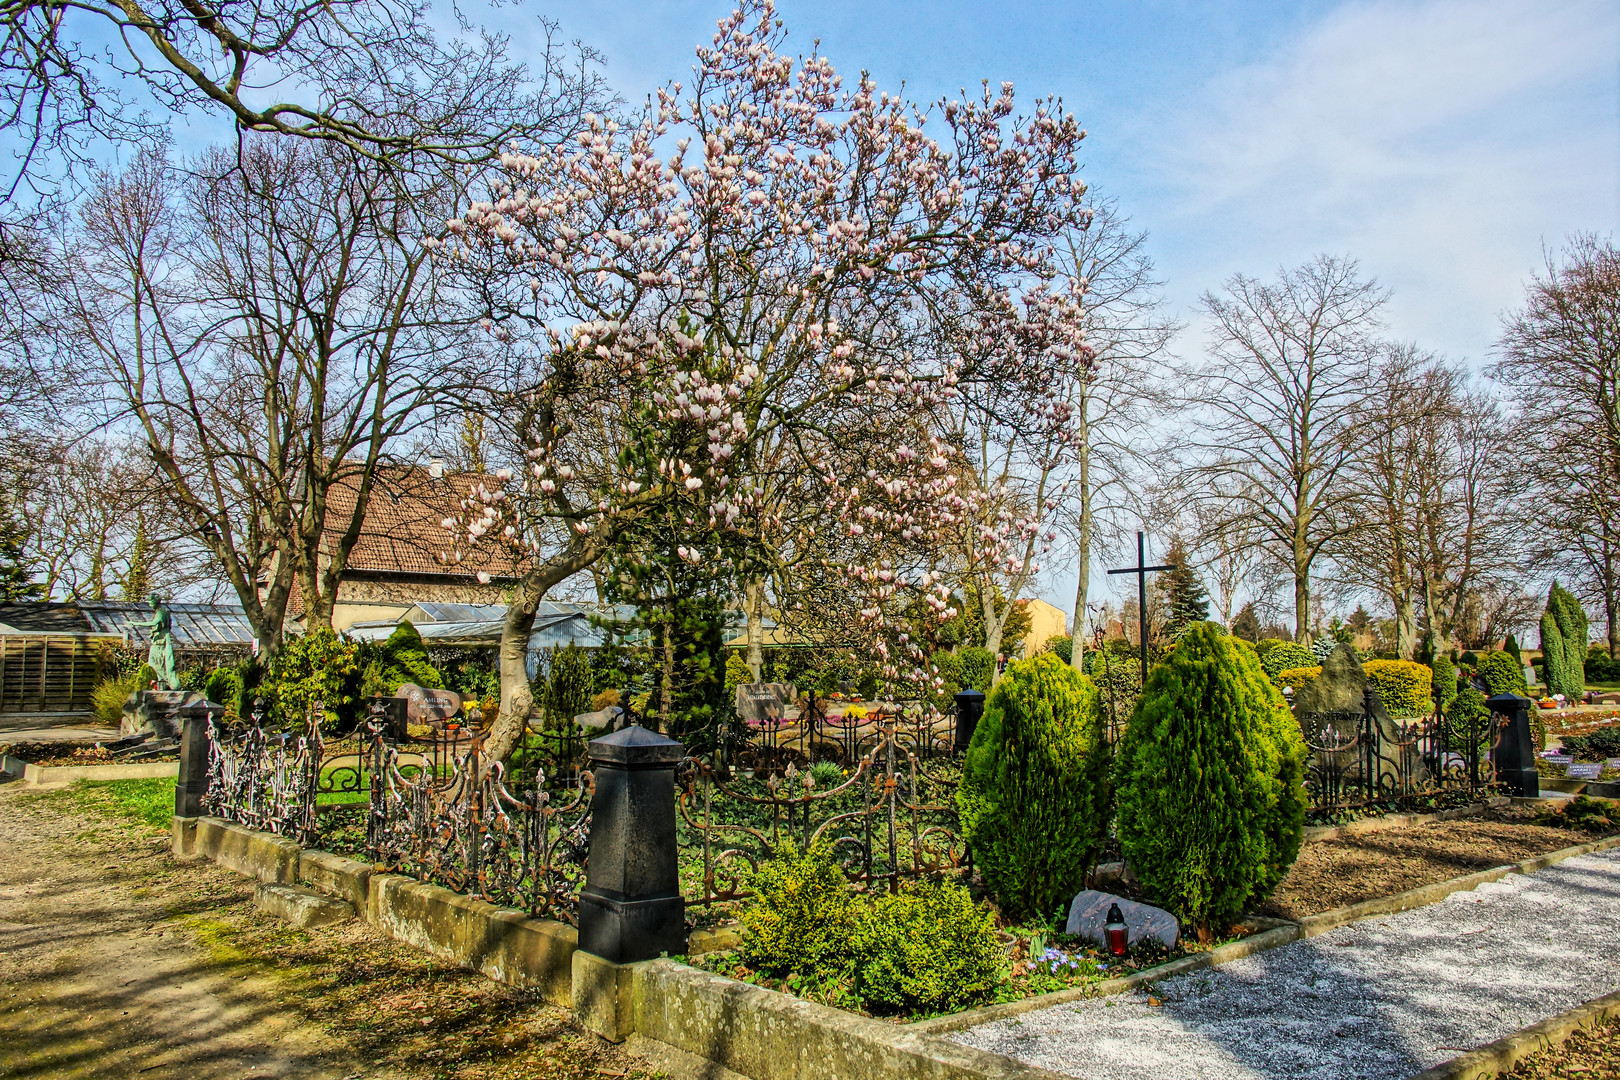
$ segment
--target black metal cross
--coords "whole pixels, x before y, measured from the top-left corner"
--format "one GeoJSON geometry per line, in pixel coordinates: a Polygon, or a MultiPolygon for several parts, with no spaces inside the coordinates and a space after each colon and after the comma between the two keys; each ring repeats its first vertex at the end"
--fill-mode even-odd
{"type": "Polygon", "coordinates": [[[1139,592],[1139,633],[1141,672],[1141,678],[1145,687],[1148,648],[1147,643],[1147,625],[1145,580],[1147,573],[1173,569],[1173,565],[1145,566],[1145,541],[1143,531],[1137,531],[1138,562],[1137,566],[1107,570],[1107,575],[1126,574],[1134,574],[1138,576],[1139,592]]]}

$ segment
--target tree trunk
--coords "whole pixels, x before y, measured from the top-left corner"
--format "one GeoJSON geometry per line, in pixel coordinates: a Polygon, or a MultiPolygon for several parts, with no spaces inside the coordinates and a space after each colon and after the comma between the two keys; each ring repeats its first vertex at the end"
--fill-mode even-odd
{"type": "Polygon", "coordinates": [[[1089,565],[1092,543],[1092,495],[1089,479],[1089,449],[1088,426],[1085,414],[1085,400],[1082,396],[1081,419],[1081,437],[1078,455],[1080,510],[1077,543],[1077,582],[1071,642],[1071,665],[1079,673],[1083,667],[1084,635],[1089,587],[1089,565]]]}
{"type": "Polygon", "coordinates": [[[604,550],[607,536],[600,525],[598,530],[583,538],[575,538],[564,551],[528,571],[513,588],[503,622],[499,656],[501,703],[499,713],[485,743],[485,753],[497,761],[504,761],[516,746],[526,727],[533,704],[527,664],[529,642],[538,605],[553,586],[596,562],[604,550]]]}
{"type": "Polygon", "coordinates": [[[753,683],[763,682],[763,583],[757,578],[750,578],[745,587],[745,605],[747,644],[746,660],[753,683]]]}
{"type": "Polygon", "coordinates": [[[1296,627],[1296,642],[1306,645],[1310,645],[1309,620],[1309,569],[1295,569],[1294,588],[1296,627]]]}
{"type": "Polygon", "coordinates": [[[1000,648],[1007,614],[1010,610],[1010,606],[998,616],[992,590],[983,590],[982,595],[982,605],[985,622],[985,648],[992,655],[993,667],[992,686],[999,681],[1001,675],[1000,666],[997,660],[1000,648]]]}
{"type": "Polygon", "coordinates": [[[1396,621],[1396,654],[1399,659],[1409,661],[1414,658],[1416,650],[1416,625],[1415,602],[1409,587],[1401,594],[1393,598],[1396,621]]]}

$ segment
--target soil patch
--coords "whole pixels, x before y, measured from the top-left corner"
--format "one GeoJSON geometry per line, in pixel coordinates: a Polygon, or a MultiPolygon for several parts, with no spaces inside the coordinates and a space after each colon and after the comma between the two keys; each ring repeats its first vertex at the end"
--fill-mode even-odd
{"type": "Polygon", "coordinates": [[[1490,808],[1478,816],[1331,839],[1304,845],[1297,861],[1273,897],[1258,912],[1263,915],[1294,919],[1405,891],[1533,857],[1596,838],[1570,829],[1532,824],[1538,811],[1528,806],[1490,808]]]}
{"type": "Polygon", "coordinates": [[[1558,1047],[1535,1054],[1521,1061],[1509,1072],[1500,1075],[1503,1080],[1620,1080],[1620,1017],[1591,1028],[1580,1028],[1558,1047]]]}
{"type": "Polygon", "coordinates": [[[643,1061],[575,1026],[567,1012],[471,972],[447,967],[357,921],[315,931],[298,930],[256,911],[251,902],[253,883],[203,860],[175,860],[166,834],[136,819],[114,783],[41,794],[0,787],[0,844],[8,853],[0,868],[0,1075],[85,1076],[184,1075],[190,1080],[235,1080],[243,1076],[383,1080],[506,1080],[614,1076],[629,1079],[655,1076],[643,1061]]]}

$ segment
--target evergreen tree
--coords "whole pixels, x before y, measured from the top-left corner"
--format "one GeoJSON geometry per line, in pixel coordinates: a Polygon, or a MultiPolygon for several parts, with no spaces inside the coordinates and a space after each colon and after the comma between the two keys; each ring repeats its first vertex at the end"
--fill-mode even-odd
{"type": "Polygon", "coordinates": [[[152,552],[152,546],[143,521],[138,518],[128,567],[123,578],[122,587],[123,599],[128,602],[143,602],[151,592],[150,567],[152,552]]]}
{"type": "Polygon", "coordinates": [[[9,507],[0,506],[0,601],[25,601],[45,599],[45,591],[41,583],[34,580],[34,571],[27,558],[27,545],[31,534],[26,526],[12,515],[9,507]]]}
{"type": "Polygon", "coordinates": [[[1083,887],[1086,875],[1104,846],[1109,818],[1108,745],[1103,730],[1103,716],[1096,686],[1053,653],[1043,653],[1010,665],[986,701],[984,714],[966,754],[957,798],[964,834],[974,853],[974,862],[1005,913],[1012,918],[1045,918],[1083,887]]]}
{"type": "Polygon", "coordinates": [[[1578,700],[1584,692],[1584,664],[1587,652],[1588,620],[1578,600],[1555,581],[1550,588],[1546,609],[1540,621],[1541,644],[1544,667],[1544,680],[1552,694],[1562,693],[1570,700],[1578,700]]]}
{"type": "Polygon", "coordinates": [[[1263,632],[1253,601],[1245,604],[1233,619],[1231,630],[1233,636],[1251,642],[1259,641],[1263,632]]]}
{"type": "Polygon", "coordinates": [[[1161,572],[1156,583],[1163,596],[1167,612],[1164,636],[1172,640],[1177,639],[1189,625],[1208,620],[1209,604],[1207,593],[1188,562],[1188,555],[1182,540],[1175,538],[1165,558],[1165,563],[1172,568],[1161,572]]]}
{"type": "Polygon", "coordinates": [[[1249,647],[1238,644],[1212,623],[1191,625],[1167,660],[1153,668],[1117,751],[1118,831],[1123,854],[1140,879],[1148,897],[1194,927],[1201,942],[1226,928],[1248,905],[1263,900],[1273,892],[1298,854],[1303,833],[1305,746],[1296,720],[1249,647]]]}
{"type": "Polygon", "coordinates": [[[1511,655],[1516,665],[1522,668],[1524,665],[1521,649],[1514,635],[1509,634],[1504,643],[1503,651],[1511,655]]]}

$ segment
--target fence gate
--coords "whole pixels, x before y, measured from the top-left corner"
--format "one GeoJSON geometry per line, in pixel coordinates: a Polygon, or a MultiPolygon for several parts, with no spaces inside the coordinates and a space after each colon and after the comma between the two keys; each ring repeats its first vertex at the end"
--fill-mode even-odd
{"type": "Polygon", "coordinates": [[[0,634],[0,713],[81,712],[91,709],[91,693],[101,678],[103,660],[100,640],[91,638],[61,635],[0,634]]]}

